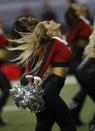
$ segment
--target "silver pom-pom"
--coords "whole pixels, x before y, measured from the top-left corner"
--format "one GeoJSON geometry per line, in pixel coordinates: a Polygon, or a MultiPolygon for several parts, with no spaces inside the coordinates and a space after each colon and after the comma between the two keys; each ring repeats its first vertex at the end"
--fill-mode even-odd
{"type": "Polygon", "coordinates": [[[30,82],[27,86],[13,87],[14,88],[10,89],[10,92],[12,96],[14,101],[18,108],[22,108],[30,111],[36,113],[43,111],[45,108],[45,102],[43,98],[43,94],[44,92],[41,87],[36,85],[31,85],[30,82]]]}

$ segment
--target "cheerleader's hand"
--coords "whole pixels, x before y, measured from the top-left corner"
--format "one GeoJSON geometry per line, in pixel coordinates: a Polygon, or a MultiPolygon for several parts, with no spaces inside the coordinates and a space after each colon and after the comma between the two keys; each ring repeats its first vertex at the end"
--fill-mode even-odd
{"type": "Polygon", "coordinates": [[[27,78],[28,82],[32,84],[34,81],[34,76],[32,75],[26,75],[26,80],[27,78]]]}
{"type": "Polygon", "coordinates": [[[33,84],[36,85],[40,85],[42,81],[40,77],[36,76],[34,76],[34,80],[33,84]]]}

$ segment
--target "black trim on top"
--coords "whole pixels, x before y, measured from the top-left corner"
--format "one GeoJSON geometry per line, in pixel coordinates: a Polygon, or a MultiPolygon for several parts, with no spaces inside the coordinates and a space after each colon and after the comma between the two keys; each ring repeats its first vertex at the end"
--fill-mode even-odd
{"type": "Polygon", "coordinates": [[[38,76],[40,74],[42,70],[45,65],[46,61],[48,61],[48,59],[49,53],[50,53],[53,46],[56,40],[57,39],[51,39],[46,49],[46,52],[45,52],[43,60],[41,65],[37,73],[38,76]]]}
{"type": "Polygon", "coordinates": [[[68,67],[69,65],[69,63],[63,62],[54,62],[53,64],[52,62],[52,67],[68,67]]]}
{"type": "Polygon", "coordinates": [[[50,53],[53,46],[56,40],[57,39],[51,39],[49,44],[48,45],[44,56],[43,63],[47,61],[49,54],[50,53]]]}

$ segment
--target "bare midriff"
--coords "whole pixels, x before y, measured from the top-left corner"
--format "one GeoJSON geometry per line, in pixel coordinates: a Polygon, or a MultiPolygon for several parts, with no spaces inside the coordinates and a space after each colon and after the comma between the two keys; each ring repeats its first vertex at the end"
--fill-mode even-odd
{"type": "Polygon", "coordinates": [[[69,69],[68,67],[53,67],[52,69],[52,73],[61,77],[65,78],[67,76],[69,69]]]}

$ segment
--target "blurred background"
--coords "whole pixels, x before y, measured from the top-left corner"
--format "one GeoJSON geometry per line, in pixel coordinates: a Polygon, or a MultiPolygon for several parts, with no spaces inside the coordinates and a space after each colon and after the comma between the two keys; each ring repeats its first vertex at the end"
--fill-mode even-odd
{"type": "MultiPolygon", "coordinates": [[[[3,17],[3,21],[7,32],[9,32],[10,28],[14,22],[19,16],[24,15],[24,16],[27,15],[32,15],[36,16],[39,20],[43,19],[43,13],[47,10],[49,10],[53,13],[50,15],[54,15],[52,17],[56,20],[64,24],[65,22],[64,17],[64,13],[68,7],[70,3],[74,1],[75,0],[0,0],[0,16],[3,17]]],[[[92,19],[93,19],[95,14],[94,15],[95,9],[95,0],[76,0],[76,2],[81,3],[83,3],[87,5],[90,11],[92,19]]]]}
{"type": "MultiPolygon", "coordinates": [[[[61,29],[63,33],[67,32],[68,28],[67,30],[65,15],[66,11],[70,5],[70,4],[75,2],[77,3],[81,3],[86,5],[89,11],[91,23],[92,25],[94,20],[95,14],[95,0],[0,0],[0,34],[2,39],[0,40],[1,46],[3,42],[6,46],[6,39],[2,38],[3,35],[9,37],[11,34],[12,27],[15,21],[22,16],[33,16],[37,17],[39,21],[44,20],[50,20],[52,19],[62,24],[62,28],[61,29]]],[[[8,121],[8,125],[3,127],[4,123],[3,121],[0,121],[1,125],[0,126],[0,131],[30,131],[34,131],[35,127],[35,123],[36,119],[33,113],[31,113],[27,111],[18,110],[11,97],[7,97],[10,95],[8,94],[5,99],[7,100],[8,98],[8,103],[6,103],[6,107],[4,104],[4,110],[3,114],[1,110],[1,112],[3,115],[8,121]]],[[[81,112],[79,115],[80,118],[84,124],[80,126],[78,126],[77,131],[88,131],[88,127],[94,113],[94,117],[95,115],[95,104],[88,95],[87,97],[86,95],[86,100],[85,105],[81,111],[81,112]]],[[[74,76],[74,74],[71,74],[73,75],[67,77],[66,83],[64,89],[64,91],[62,91],[61,95],[64,99],[69,106],[71,102],[76,93],[80,91],[80,85],[77,80],[74,76]]],[[[52,131],[59,131],[59,127],[55,124],[52,131]]],[[[7,89],[8,85],[8,83],[6,87],[5,82],[3,82],[5,89],[7,89]]],[[[6,62],[5,58],[2,59],[6,62]]],[[[84,104],[85,98],[84,100],[82,105],[84,104]]],[[[0,80],[0,85],[1,83],[1,78],[0,80]]],[[[13,58],[13,55],[9,56],[11,57],[12,56],[13,58]]],[[[0,91],[0,96],[1,94],[1,90],[0,91]]],[[[2,76],[0,77],[4,80],[2,77],[2,76]]],[[[5,91],[3,94],[5,95],[5,91]]],[[[88,22],[86,21],[85,21],[86,23],[88,22]]],[[[71,22],[70,25],[71,27],[71,22]]],[[[75,38],[76,40],[76,35],[75,38]]],[[[2,65],[2,60],[1,63],[2,65]]],[[[1,115],[0,116],[2,119],[1,115]]],[[[0,55],[1,57],[1,53],[0,55]]],[[[1,84],[0,87],[1,88],[1,84]]]]}

